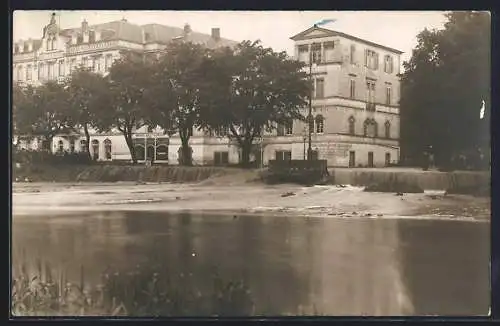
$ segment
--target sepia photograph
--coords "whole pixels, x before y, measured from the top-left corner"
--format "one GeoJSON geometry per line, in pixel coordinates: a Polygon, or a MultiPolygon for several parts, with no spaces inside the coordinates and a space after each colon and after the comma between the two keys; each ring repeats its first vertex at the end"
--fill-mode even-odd
{"type": "Polygon", "coordinates": [[[491,177],[491,12],[484,11],[164,11],[15,10],[12,15],[11,69],[11,244],[10,317],[208,317],[365,316],[488,316],[491,311],[490,267],[491,177]]]}

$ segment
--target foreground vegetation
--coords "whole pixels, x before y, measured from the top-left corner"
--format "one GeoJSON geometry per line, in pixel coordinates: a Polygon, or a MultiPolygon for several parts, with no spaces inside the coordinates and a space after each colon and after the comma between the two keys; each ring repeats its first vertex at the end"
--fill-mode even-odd
{"type": "Polygon", "coordinates": [[[254,307],[250,291],[242,281],[225,281],[215,273],[204,277],[211,280],[212,286],[206,289],[196,288],[190,279],[192,275],[179,274],[173,275],[168,272],[153,268],[138,267],[125,273],[108,271],[102,274],[101,284],[91,284],[86,280],[83,266],[80,279],[76,284],[68,281],[64,270],[55,271],[50,265],[38,262],[38,271],[29,274],[24,264],[17,272],[13,273],[11,310],[14,316],[206,316],[249,315],[253,313],[254,307]]]}

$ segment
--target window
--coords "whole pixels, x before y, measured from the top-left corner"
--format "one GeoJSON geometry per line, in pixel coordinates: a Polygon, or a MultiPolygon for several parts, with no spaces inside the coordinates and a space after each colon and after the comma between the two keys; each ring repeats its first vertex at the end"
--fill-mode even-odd
{"type": "Polygon", "coordinates": [[[95,31],[89,31],[89,43],[94,43],[95,41],[95,31]]]}
{"type": "Polygon", "coordinates": [[[112,144],[111,140],[107,139],[104,140],[105,153],[105,157],[107,160],[111,160],[112,156],[112,144]]]}
{"type": "Polygon", "coordinates": [[[108,70],[111,66],[112,57],[111,54],[108,54],[104,60],[104,68],[107,72],[108,70]]]}
{"type": "Polygon", "coordinates": [[[216,136],[217,137],[226,137],[228,132],[227,127],[222,126],[224,127],[218,127],[217,130],[216,128],[214,132],[216,136]]]}
{"type": "Polygon", "coordinates": [[[59,62],[58,69],[58,76],[64,76],[64,60],[60,60],[59,62]]]}
{"type": "Polygon", "coordinates": [[[287,161],[291,160],[291,151],[285,151],[279,150],[275,152],[275,159],[278,161],[287,161]]]}
{"type": "Polygon", "coordinates": [[[391,88],[392,87],[388,86],[386,88],[386,105],[391,105],[391,88]]]}
{"type": "Polygon", "coordinates": [[[323,98],[324,96],[324,80],[323,78],[320,78],[316,79],[315,97],[318,98],[323,98]]]}
{"type": "Polygon", "coordinates": [[[73,153],[75,152],[75,141],[76,140],[72,139],[70,141],[70,152],[73,153]]]}
{"type": "Polygon", "coordinates": [[[218,166],[219,165],[226,165],[229,163],[228,156],[228,151],[223,151],[221,152],[214,152],[214,165],[218,166]]]}
{"type": "Polygon", "coordinates": [[[355,86],[355,81],[356,80],[352,79],[350,81],[350,98],[353,99],[355,98],[355,94],[356,92],[355,88],[356,84],[355,86]]]}
{"type": "Polygon", "coordinates": [[[81,141],[80,139],[80,151],[83,152],[87,152],[87,144],[86,140],[82,139],[81,141]]]}
{"type": "Polygon", "coordinates": [[[277,136],[284,136],[284,131],[285,133],[284,129],[285,129],[283,124],[278,124],[277,131],[277,136]]]}
{"type": "Polygon", "coordinates": [[[92,140],[91,144],[92,144],[92,155],[94,160],[98,160],[99,158],[99,141],[97,140],[92,140]]]}
{"type": "Polygon", "coordinates": [[[54,63],[48,63],[48,78],[49,80],[53,79],[54,75],[54,63]]]}
{"type": "Polygon", "coordinates": [[[377,137],[378,131],[377,124],[375,120],[373,119],[366,119],[364,123],[364,136],[367,137],[377,137]]]}
{"type": "Polygon", "coordinates": [[[372,152],[368,152],[368,167],[374,167],[374,153],[372,152]]]}
{"type": "Polygon", "coordinates": [[[355,64],[355,51],[356,49],[354,44],[353,43],[350,47],[350,62],[351,64],[355,64]]]}
{"type": "Polygon", "coordinates": [[[390,165],[391,161],[391,155],[390,153],[386,153],[385,156],[385,165],[388,166],[390,165]]]}
{"type": "Polygon", "coordinates": [[[330,62],[334,61],[335,57],[334,58],[335,51],[334,53],[335,44],[332,40],[331,42],[325,42],[323,46],[325,54],[325,60],[326,62],[330,62]]]}
{"type": "Polygon", "coordinates": [[[27,64],[26,71],[26,80],[32,80],[32,66],[30,63],[28,66],[27,64]]]}
{"type": "Polygon", "coordinates": [[[375,52],[371,50],[366,49],[365,52],[365,66],[373,70],[377,70],[379,65],[378,58],[378,53],[375,52]]]}
{"type": "Polygon", "coordinates": [[[368,103],[375,103],[375,81],[373,80],[367,80],[366,85],[367,89],[367,93],[366,100],[368,103]]]}
{"type": "Polygon", "coordinates": [[[64,145],[62,140],[59,140],[58,143],[58,152],[61,153],[64,151],[64,145]]]}
{"type": "Polygon", "coordinates": [[[16,45],[15,48],[14,53],[19,53],[19,45],[16,45]]]}
{"type": "Polygon", "coordinates": [[[51,41],[51,50],[55,50],[57,47],[57,41],[55,36],[54,35],[51,41]]]}
{"type": "Polygon", "coordinates": [[[47,38],[46,43],[46,50],[48,51],[50,50],[51,42],[51,38],[49,38],[51,37],[47,38]]]}
{"type": "Polygon", "coordinates": [[[355,135],[355,119],[352,115],[351,118],[350,116],[348,120],[349,128],[349,134],[354,135],[355,135]]]}
{"type": "Polygon", "coordinates": [[[83,35],[81,34],[80,33],[77,37],[77,44],[79,44],[83,43],[83,35]]]}
{"type": "Polygon", "coordinates": [[[384,58],[384,72],[389,73],[389,74],[393,73],[393,57],[386,55],[384,58]]]}
{"type": "Polygon", "coordinates": [[[29,48],[28,44],[24,44],[23,48],[23,52],[29,52],[29,48]]]}
{"type": "Polygon", "coordinates": [[[311,45],[312,57],[312,62],[315,63],[320,63],[322,62],[321,45],[321,44],[314,43],[311,45]]]}
{"type": "Polygon", "coordinates": [[[308,62],[308,56],[309,50],[307,45],[299,45],[298,47],[298,51],[299,61],[304,62],[308,62]]]}
{"type": "Polygon", "coordinates": [[[390,129],[391,129],[391,125],[390,121],[386,121],[385,124],[385,138],[391,138],[391,134],[390,129]]]}
{"type": "Polygon", "coordinates": [[[316,133],[323,133],[324,131],[324,117],[321,115],[317,115],[315,119],[316,127],[316,133]]]}

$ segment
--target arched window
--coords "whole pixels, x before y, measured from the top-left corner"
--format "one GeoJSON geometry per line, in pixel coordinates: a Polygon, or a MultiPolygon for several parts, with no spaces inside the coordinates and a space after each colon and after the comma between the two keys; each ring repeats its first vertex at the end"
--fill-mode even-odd
{"type": "Polygon", "coordinates": [[[64,145],[62,140],[59,140],[58,143],[58,152],[61,153],[64,151],[64,145]]]}
{"type": "Polygon", "coordinates": [[[83,140],[80,140],[80,152],[87,152],[87,143],[85,139],[81,139],[83,140]]]}
{"type": "Polygon", "coordinates": [[[112,144],[111,140],[107,139],[104,140],[105,153],[105,157],[107,160],[111,160],[112,156],[112,144]]]}
{"type": "Polygon", "coordinates": [[[385,123],[385,138],[391,138],[391,125],[390,121],[387,120],[385,123]]]}
{"type": "Polygon", "coordinates": [[[348,120],[349,126],[349,134],[354,135],[355,135],[355,118],[352,116],[350,116],[348,120]]]}
{"type": "Polygon", "coordinates": [[[378,131],[377,124],[375,120],[373,119],[366,119],[364,123],[364,136],[367,137],[377,137],[378,131]]]}
{"type": "Polygon", "coordinates": [[[316,133],[323,133],[324,131],[324,117],[321,115],[317,115],[315,119],[316,127],[316,133]]]}
{"type": "Polygon", "coordinates": [[[92,140],[91,144],[92,146],[92,155],[94,160],[98,160],[99,158],[99,141],[97,140],[92,140]]]}
{"type": "Polygon", "coordinates": [[[293,133],[293,120],[289,119],[291,120],[288,120],[285,124],[285,134],[288,135],[292,135],[293,133]]]}

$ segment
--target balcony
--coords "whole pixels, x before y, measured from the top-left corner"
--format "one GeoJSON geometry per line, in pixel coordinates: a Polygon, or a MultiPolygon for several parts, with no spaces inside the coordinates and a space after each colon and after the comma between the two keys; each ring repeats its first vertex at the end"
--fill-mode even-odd
{"type": "Polygon", "coordinates": [[[371,103],[367,102],[366,105],[366,110],[371,112],[375,112],[376,110],[376,105],[375,103],[371,103]]]}

